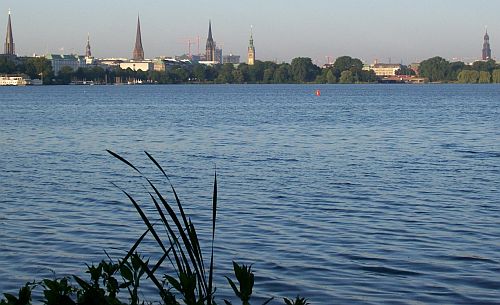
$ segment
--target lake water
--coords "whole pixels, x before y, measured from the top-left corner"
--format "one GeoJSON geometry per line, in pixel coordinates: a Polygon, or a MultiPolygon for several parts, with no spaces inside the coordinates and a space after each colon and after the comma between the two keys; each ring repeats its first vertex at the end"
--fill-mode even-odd
{"type": "MultiPolygon", "coordinates": [[[[144,195],[144,183],[126,166],[106,153],[108,148],[125,156],[167,190],[168,186],[142,151],[147,150],[163,165],[199,231],[206,247],[210,229],[210,211],[214,169],[218,172],[219,204],[216,238],[216,263],[219,300],[231,294],[223,276],[230,275],[232,260],[252,264],[256,275],[254,294],[257,298],[303,295],[316,304],[500,304],[500,85],[341,85],[309,86],[214,85],[210,86],[80,86],[0,88],[0,292],[14,292],[27,281],[55,275],[82,274],[86,264],[105,259],[104,249],[114,258],[119,258],[146,229],[126,197],[111,182],[132,192],[151,216],[154,208],[144,195]],[[319,97],[313,95],[318,87],[323,94],[319,97]]],[[[158,251],[151,241],[142,247],[142,253],[154,258],[158,251]]]]}

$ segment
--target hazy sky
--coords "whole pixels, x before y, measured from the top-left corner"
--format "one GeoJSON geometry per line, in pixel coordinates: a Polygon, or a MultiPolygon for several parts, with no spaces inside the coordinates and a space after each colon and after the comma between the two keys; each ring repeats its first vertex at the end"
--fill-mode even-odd
{"type": "MultiPolygon", "coordinates": [[[[317,64],[325,63],[327,56],[334,57],[350,55],[371,63],[375,58],[382,62],[401,62],[408,63],[438,55],[451,59],[471,61],[480,57],[485,25],[489,30],[494,58],[500,50],[500,0],[310,0],[306,1],[290,0],[255,0],[249,1],[225,0],[161,1],[99,0],[72,1],[64,0],[1,0],[0,5],[0,36],[3,48],[8,9],[11,8],[16,52],[21,55],[53,53],[84,53],[88,31],[90,33],[93,55],[97,57],[130,57],[134,46],[137,13],[140,13],[144,48],[146,57],[179,55],[187,52],[187,40],[201,38],[201,49],[204,49],[207,34],[208,20],[212,20],[214,38],[225,54],[231,53],[246,56],[250,28],[253,24],[257,58],[263,60],[290,61],[292,57],[303,56],[312,57],[317,64]]],[[[198,47],[195,43],[192,48],[195,53],[198,47]]]]}

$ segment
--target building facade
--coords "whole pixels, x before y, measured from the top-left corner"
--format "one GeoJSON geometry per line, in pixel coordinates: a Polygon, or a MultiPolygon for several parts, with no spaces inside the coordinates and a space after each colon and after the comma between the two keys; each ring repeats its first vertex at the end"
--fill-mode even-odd
{"type": "Polygon", "coordinates": [[[44,57],[51,62],[52,68],[55,75],[58,75],[60,71],[63,67],[69,67],[74,71],[79,68],[83,68],[87,66],[86,62],[86,58],[83,56],[75,55],[71,54],[69,55],[49,54],[44,57]]]}
{"type": "Polygon", "coordinates": [[[482,53],[482,60],[488,60],[492,59],[491,55],[491,51],[489,37],[487,30],[484,36],[484,39],[482,53]]]}
{"type": "Polygon", "coordinates": [[[138,71],[140,70],[144,72],[146,72],[154,70],[154,68],[155,64],[151,61],[131,61],[127,62],[123,62],[119,64],[119,67],[124,70],[129,69],[129,68],[134,71],[138,71]]]}
{"type": "Polygon", "coordinates": [[[5,43],[4,46],[4,54],[9,55],[15,55],[15,48],[12,31],[11,18],[11,13],[9,10],[8,15],[7,30],[5,43]]]}
{"type": "Polygon", "coordinates": [[[397,71],[401,68],[401,64],[389,64],[379,63],[375,62],[374,64],[363,67],[363,71],[364,70],[368,71],[373,70],[376,75],[377,76],[382,77],[386,77],[395,76],[397,71]]]}
{"type": "Polygon", "coordinates": [[[239,64],[240,62],[240,56],[238,55],[228,54],[230,55],[224,55],[223,58],[223,63],[239,64]]]}

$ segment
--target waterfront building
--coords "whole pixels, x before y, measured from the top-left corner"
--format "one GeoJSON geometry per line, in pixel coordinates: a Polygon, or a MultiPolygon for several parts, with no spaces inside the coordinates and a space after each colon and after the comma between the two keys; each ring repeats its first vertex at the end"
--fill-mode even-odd
{"type": "Polygon", "coordinates": [[[205,61],[210,62],[215,62],[216,60],[216,44],[213,38],[212,32],[211,21],[210,19],[209,23],[209,27],[208,36],[206,44],[206,46],[205,61]]]}
{"type": "Polygon", "coordinates": [[[377,76],[382,77],[386,77],[395,76],[397,71],[401,68],[401,64],[391,64],[379,63],[375,62],[374,64],[364,66],[363,69],[364,70],[368,71],[373,70],[376,75],[377,76]]]}
{"type": "Polygon", "coordinates": [[[489,60],[492,58],[491,55],[491,49],[490,47],[489,36],[486,28],[486,32],[484,36],[484,39],[482,53],[482,60],[489,60]]]}
{"type": "Polygon", "coordinates": [[[133,52],[133,60],[136,61],[143,61],[145,57],[144,56],[144,52],[142,44],[141,29],[140,24],[140,20],[138,15],[137,23],[136,38],[135,46],[133,52]]]}
{"type": "Polygon", "coordinates": [[[99,64],[107,69],[111,68],[115,68],[119,67],[121,63],[128,61],[128,59],[124,58],[105,58],[103,59],[99,59],[99,64]]]}
{"type": "Polygon", "coordinates": [[[240,56],[238,55],[228,54],[230,55],[224,55],[223,58],[223,63],[239,64],[240,62],[240,56]]]}
{"type": "Polygon", "coordinates": [[[190,60],[188,59],[175,58],[163,57],[157,57],[152,61],[153,63],[153,69],[156,71],[165,71],[173,67],[186,67],[192,64],[190,60]]]}
{"type": "Polygon", "coordinates": [[[11,20],[11,13],[9,9],[8,15],[7,30],[6,34],[6,38],[4,46],[4,54],[9,55],[15,55],[15,46],[13,38],[11,20]]]}
{"type": "Polygon", "coordinates": [[[49,54],[44,57],[51,62],[52,68],[55,75],[58,75],[60,71],[63,67],[70,67],[74,71],[79,68],[83,68],[87,66],[87,62],[85,57],[83,56],[71,54],[69,55],[49,54]]]}
{"type": "Polygon", "coordinates": [[[119,67],[124,70],[129,69],[129,68],[134,71],[138,71],[140,70],[144,72],[150,71],[153,70],[155,65],[152,61],[126,61],[128,62],[123,62],[119,64],[119,67]]]}
{"type": "Polygon", "coordinates": [[[253,31],[251,28],[251,32],[248,49],[248,53],[247,64],[250,65],[254,65],[255,63],[255,50],[253,36],[253,31]]]}

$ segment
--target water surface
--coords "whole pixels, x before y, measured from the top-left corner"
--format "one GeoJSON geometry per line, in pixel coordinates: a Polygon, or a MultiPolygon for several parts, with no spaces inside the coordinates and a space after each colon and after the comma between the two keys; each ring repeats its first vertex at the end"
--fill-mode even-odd
{"type": "MultiPolygon", "coordinates": [[[[216,165],[219,179],[219,205],[216,241],[216,260],[218,291],[221,298],[230,294],[223,275],[229,275],[232,260],[252,264],[256,274],[255,296],[292,297],[299,293],[315,304],[498,304],[500,297],[500,86],[448,85],[402,86],[397,85],[315,86],[214,85],[210,86],[80,86],[0,88],[0,292],[14,292],[27,281],[50,276],[54,272],[59,276],[84,272],[85,264],[105,259],[104,249],[114,258],[119,258],[146,229],[124,195],[109,182],[114,182],[132,192],[152,216],[153,208],[144,195],[143,183],[133,172],[104,151],[111,149],[130,159],[168,191],[168,187],[143,153],[144,149],[155,156],[165,168],[205,241],[210,233],[210,207],[214,169],[216,165]],[[316,88],[321,88],[322,97],[313,96],[316,88]]],[[[152,242],[140,249],[154,258],[158,253],[152,242]]]]}

